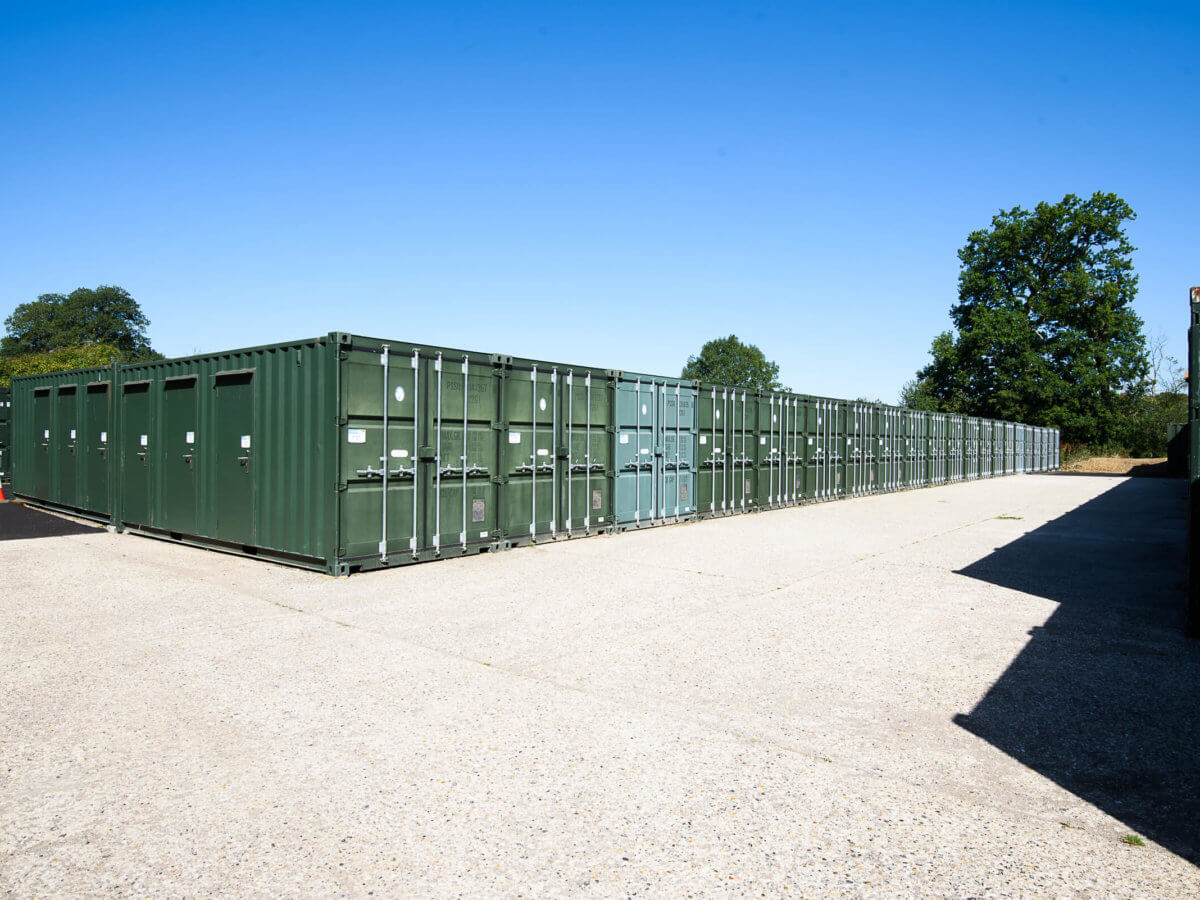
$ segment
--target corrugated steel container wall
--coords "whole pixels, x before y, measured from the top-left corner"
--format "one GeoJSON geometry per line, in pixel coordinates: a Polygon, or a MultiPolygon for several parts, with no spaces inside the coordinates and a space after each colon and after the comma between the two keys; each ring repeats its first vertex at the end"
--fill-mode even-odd
{"type": "Polygon", "coordinates": [[[111,430],[111,366],[18,377],[12,380],[13,495],[92,518],[110,519],[114,480],[109,437],[111,430]]]}
{"type": "Polygon", "coordinates": [[[336,565],[338,483],[334,442],[338,410],[338,346],[330,337],[179,359],[119,366],[114,391],[118,498],[113,519],[119,528],[208,543],[236,552],[265,556],[332,571],[336,565]]]}

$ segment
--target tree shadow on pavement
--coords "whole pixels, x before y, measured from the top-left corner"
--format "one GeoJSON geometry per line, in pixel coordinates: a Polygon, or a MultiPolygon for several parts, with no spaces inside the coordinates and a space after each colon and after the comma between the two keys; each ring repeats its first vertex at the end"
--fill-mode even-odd
{"type": "Polygon", "coordinates": [[[1118,480],[1110,490],[961,570],[960,574],[1052,600],[1060,605],[970,713],[955,717],[957,724],[1181,857],[1200,866],[1200,643],[1183,637],[1185,610],[1185,485],[1176,479],[1139,478],[1118,480]]]}

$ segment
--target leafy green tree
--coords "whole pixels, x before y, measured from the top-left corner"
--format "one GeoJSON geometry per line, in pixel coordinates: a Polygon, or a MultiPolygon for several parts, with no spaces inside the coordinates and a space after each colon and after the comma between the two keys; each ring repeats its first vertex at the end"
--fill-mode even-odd
{"type": "Polygon", "coordinates": [[[34,353],[11,356],[0,356],[0,387],[8,387],[14,376],[38,374],[81,368],[104,366],[124,358],[124,354],[116,347],[102,344],[89,344],[85,346],[62,348],[44,353],[34,353]]]}
{"type": "Polygon", "coordinates": [[[779,367],[777,363],[767,360],[763,352],[755,345],[743,343],[734,335],[711,340],[704,344],[699,354],[689,357],[681,373],[682,378],[756,390],[788,390],[778,381],[779,367]]]}
{"type": "Polygon", "coordinates": [[[1130,402],[1145,394],[1147,369],[1146,346],[1141,320],[1131,307],[1138,283],[1124,226],[1136,217],[1127,202],[1114,194],[1096,192],[1087,201],[1069,193],[1059,204],[1039,203],[1032,212],[1018,207],[994,215],[990,228],[972,232],[960,252],[959,301],[950,311],[956,331],[938,335],[931,348],[932,362],[917,374],[916,395],[935,398],[938,409],[1060,427],[1064,442],[1106,444],[1119,440],[1130,402]]]}
{"type": "Polygon", "coordinates": [[[94,289],[79,288],[68,294],[42,294],[34,301],[18,305],[5,321],[7,333],[0,342],[0,357],[43,353],[92,344],[114,347],[127,359],[157,358],[145,334],[149,321],[134,298],[118,286],[101,286],[94,289]]]}

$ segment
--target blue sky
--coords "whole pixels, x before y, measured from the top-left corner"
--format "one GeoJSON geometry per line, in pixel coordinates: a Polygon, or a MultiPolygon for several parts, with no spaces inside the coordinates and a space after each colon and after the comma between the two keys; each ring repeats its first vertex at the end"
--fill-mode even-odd
{"type": "Polygon", "coordinates": [[[1200,62],[1200,3],[813,4],[791,3],[154,3],[8,4],[0,21],[0,316],[40,293],[113,282],[128,288],[147,310],[154,347],[172,356],[341,331],[672,375],[706,339],[732,332],[762,347],[796,391],[891,400],[925,357],[956,296],[957,247],[999,209],[1103,189],[1124,195],[1140,216],[1131,229],[1141,281],[1137,310],[1180,360],[1185,356],[1186,288],[1200,281],[1200,62]]]}

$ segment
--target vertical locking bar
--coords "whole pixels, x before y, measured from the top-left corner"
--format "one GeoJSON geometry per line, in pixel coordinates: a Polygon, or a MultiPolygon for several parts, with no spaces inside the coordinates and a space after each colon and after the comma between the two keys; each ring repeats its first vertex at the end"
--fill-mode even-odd
{"type": "Polygon", "coordinates": [[[748,455],[745,451],[746,431],[746,393],[743,391],[741,399],[742,403],[741,412],[741,440],[743,448],[741,455],[742,467],[741,476],[739,480],[741,488],[742,494],[741,506],[744,512],[746,504],[746,483],[745,472],[748,455]]]}
{"type": "Polygon", "coordinates": [[[441,482],[442,412],[442,353],[438,351],[435,361],[435,368],[437,375],[436,406],[436,421],[435,474],[435,532],[433,538],[433,547],[435,556],[440,556],[441,514],[441,498],[440,494],[441,482]]]}
{"type": "Polygon", "coordinates": [[[573,370],[569,370],[567,377],[568,411],[567,436],[567,457],[566,476],[567,510],[565,526],[569,536],[572,528],[573,496],[573,478],[572,474],[573,464],[573,370]]]}
{"type": "Polygon", "coordinates": [[[532,443],[531,464],[531,513],[530,534],[532,540],[536,535],[536,517],[537,513],[536,500],[537,472],[537,415],[538,409],[537,386],[537,366],[533,365],[531,372],[531,416],[532,426],[531,439],[532,443]]]}
{"type": "Polygon", "coordinates": [[[550,527],[551,537],[556,537],[557,514],[559,505],[559,499],[557,491],[557,446],[559,438],[558,427],[558,392],[557,367],[554,367],[551,372],[552,394],[552,431],[550,449],[552,476],[551,493],[550,527]]]}
{"type": "Polygon", "coordinates": [[[410,539],[410,549],[413,559],[418,558],[418,501],[421,491],[418,472],[420,464],[419,443],[420,419],[419,415],[420,407],[419,376],[420,353],[419,349],[414,349],[412,358],[414,415],[413,420],[413,502],[412,535],[410,539]]]}
{"type": "Polygon", "coordinates": [[[460,534],[460,540],[464,553],[467,548],[467,483],[469,414],[468,399],[469,357],[464,355],[462,363],[462,384],[463,398],[461,475],[462,481],[462,530],[460,534]]]}
{"type": "Polygon", "coordinates": [[[641,470],[641,388],[640,377],[635,380],[635,401],[636,437],[635,459],[635,524],[640,524],[640,492],[641,470]]]}
{"type": "Polygon", "coordinates": [[[591,419],[591,373],[589,372],[585,377],[587,413],[586,417],[585,456],[586,465],[585,470],[585,512],[584,521],[585,533],[590,533],[590,514],[592,506],[590,479],[592,462],[591,457],[591,434],[592,430],[591,419]]]}
{"type": "Polygon", "coordinates": [[[382,471],[381,536],[378,549],[381,563],[387,563],[388,484],[389,448],[389,377],[388,373],[389,355],[389,345],[383,344],[381,348],[380,360],[383,384],[382,433],[382,448],[381,467],[382,471]]]}
{"type": "Polygon", "coordinates": [[[710,512],[715,512],[716,506],[716,464],[718,460],[715,453],[717,445],[716,440],[716,387],[711,389],[712,393],[711,412],[711,423],[710,427],[711,433],[710,459],[712,463],[711,470],[710,507],[710,512]]]}
{"type": "Polygon", "coordinates": [[[674,503],[676,523],[680,517],[680,500],[682,493],[683,476],[680,471],[681,454],[680,453],[681,447],[680,443],[681,439],[680,421],[681,417],[681,400],[680,387],[677,383],[675,387],[676,407],[676,458],[675,462],[676,484],[674,503]]]}

